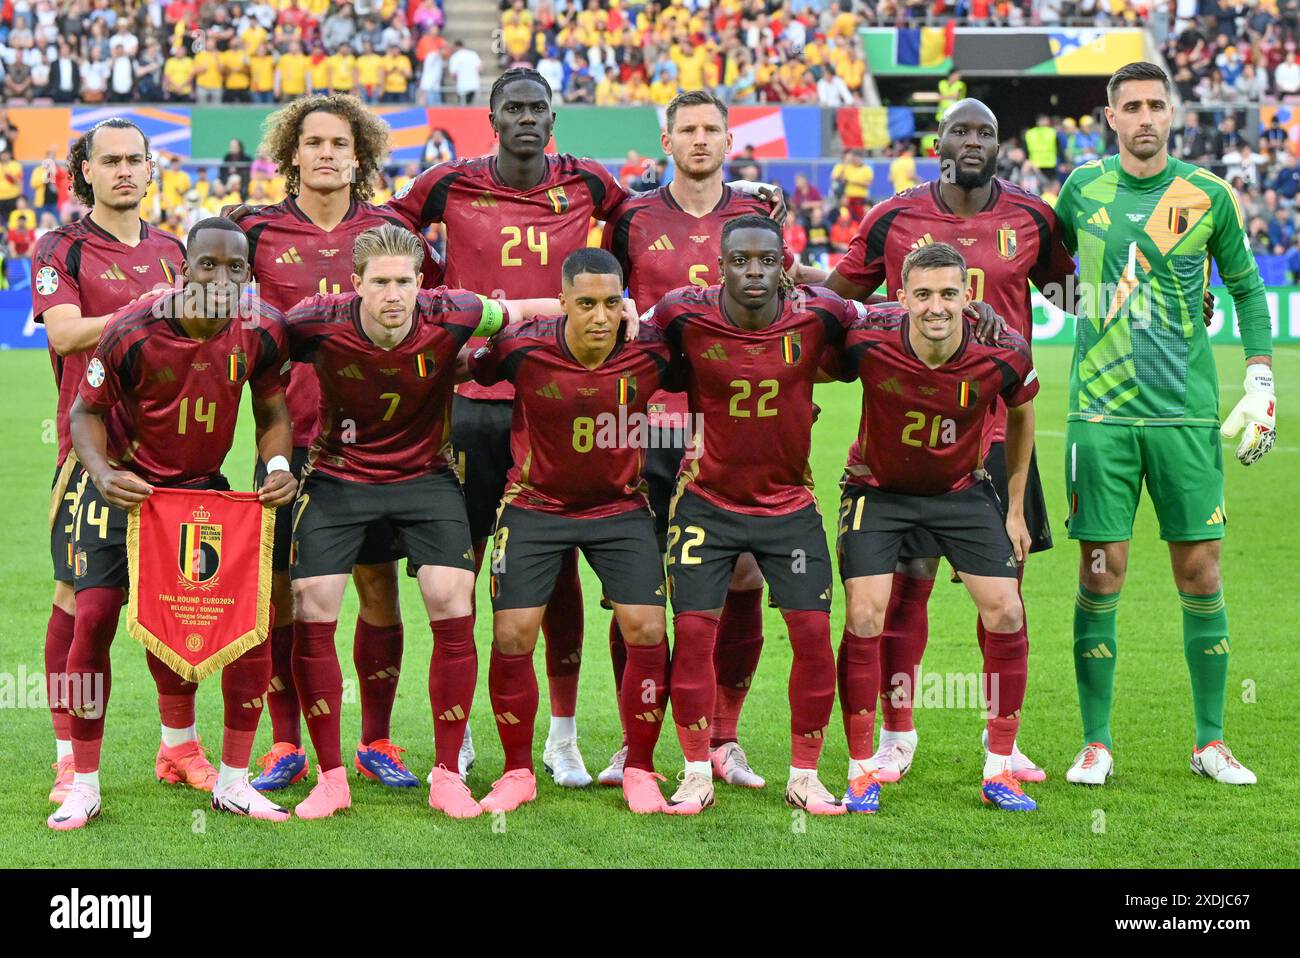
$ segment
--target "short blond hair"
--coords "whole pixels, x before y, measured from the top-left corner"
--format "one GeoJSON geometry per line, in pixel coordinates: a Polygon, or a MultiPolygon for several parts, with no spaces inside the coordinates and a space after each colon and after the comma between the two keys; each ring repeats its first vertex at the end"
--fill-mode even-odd
{"type": "Polygon", "coordinates": [[[353,253],[353,264],[355,273],[360,276],[364,276],[366,267],[369,261],[378,256],[405,256],[411,259],[415,272],[419,273],[425,258],[424,246],[419,237],[408,230],[393,224],[386,224],[363,231],[355,241],[353,253]]]}

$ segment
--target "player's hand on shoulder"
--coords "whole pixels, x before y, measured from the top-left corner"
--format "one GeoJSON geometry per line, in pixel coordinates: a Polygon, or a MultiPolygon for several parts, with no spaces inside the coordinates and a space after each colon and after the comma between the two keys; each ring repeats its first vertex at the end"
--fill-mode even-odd
{"type": "Polygon", "coordinates": [[[1005,319],[998,315],[989,304],[981,301],[974,301],[966,307],[965,314],[968,318],[976,322],[975,336],[976,340],[983,344],[988,345],[995,343],[1007,326],[1005,319]]]}
{"type": "Polygon", "coordinates": [[[1214,313],[1215,301],[1213,294],[1207,286],[1204,293],[1203,302],[1203,317],[1204,325],[1208,328],[1212,321],[1214,313]]]}
{"type": "Polygon", "coordinates": [[[289,505],[294,500],[298,484],[292,473],[286,470],[279,470],[268,473],[259,491],[259,501],[266,506],[277,507],[289,505]]]}
{"type": "Polygon", "coordinates": [[[130,510],[142,503],[152,492],[152,487],[141,478],[128,471],[120,470],[109,470],[97,476],[92,477],[96,487],[110,504],[121,509],[130,510]]]}
{"type": "Polygon", "coordinates": [[[238,224],[244,218],[255,212],[255,207],[248,204],[240,204],[232,206],[223,206],[220,212],[220,216],[238,224]]]}
{"type": "Polygon", "coordinates": [[[630,297],[624,297],[622,303],[622,320],[626,325],[625,340],[631,342],[637,340],[641,321],[641,315],[638,311],[635,301],[630,297]]]}

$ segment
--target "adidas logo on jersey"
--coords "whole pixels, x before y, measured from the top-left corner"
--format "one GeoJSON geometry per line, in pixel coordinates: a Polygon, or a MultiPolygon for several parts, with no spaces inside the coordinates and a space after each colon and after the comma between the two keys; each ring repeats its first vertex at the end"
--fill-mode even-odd
{"type": "Polygon", "coordinates": [[[560,389],[556,383],[553,381],[536,390],[536,394],[544,398],[563,399],[560,389]]]}
{"type": "Polygon", "coordinates": [[[154,377],[159,383],[176,382],[176,377],[171,367],[165,367],[155,373],[154,377]]]}
{"type": "Polygon", "coordinates": [[[126,276],[117,264],[113,263],[110,268],[100,274],[100,279],[117,281],[126,279],[126,276]]]}
{"type": "Polygon", "coordinates": [[[275,262],[281,264],[299,264],[303,262],[295,247],[291,246],[280,255],[275,258],[275,262]]]}
{"type": "Polygon", "coordinates": [[[720,343],[716,342],[700,354],[702,358],[711,360],[726,361],[729,357],[720,343]]]}
{"type": "Polygon", "coordinates": [[[650,245],[649,249],[652,251],[672,251],[676,249],[666,234],[662,234],[655,242],[650,245]]]}
{"type": "Polygon", "coordinates": [[[1222,524],[1225,522],[1226,516],[1221,506],[1216,508],[1215,512],[1206,520],[1205,524],[1208,525],[1222,524]]]}
{"type": "Polygon", "coordinates": [[[1099,659],[1114,658],[1113,654],[1108,647],[1103,644],[1081,653],[1081,658],[1090,659],[1099,659]]]}
{"type": "Polygon", "coordinates": [[[892,377],[878,384],[878,388],[886,392],[901,396],[903,392],[901,385],[896,378],[892,377]]]}
{"type": "Polygon", "coordinates": [[[930,233],[926,233],[911,244],[911,249],[919,249],[925,245],[934,244],[934,239],[930,233]]]}
{"type": "Polygon", "coordinates": [[[499,205],[495,198],[490,193],[484,192],[477,197],[470,205],[479,208],[493,208],[499,205]]]}
{"type": "Polygon", "coordinates": [[[1105,228],[1110,228],[1111,222],[1108,213],[1105,207],[1100,207],[1087,221],[1088,224],[1105,228]]]}
{"type": "Polygon", "coordinates": [[[338,375],[348,378],[358,380],[362,380],[366,378],[364,374],[356,364],[350,364],[338,370],[338,375]]]}

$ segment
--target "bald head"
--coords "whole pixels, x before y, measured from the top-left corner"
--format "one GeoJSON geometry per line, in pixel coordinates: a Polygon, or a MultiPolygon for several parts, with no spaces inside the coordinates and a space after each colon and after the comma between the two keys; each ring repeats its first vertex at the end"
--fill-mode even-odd
{"type": "Polygon", "coordinates": [[[957,102],[946,112],[939,128],[938,150],[941,161],[941,177],[944,182],[953,183],[963,190],[970,191],[987,186],[995,173],[999,149],[998,128],[997,120],[992,111],[981,101],[968,97],[957,102]]]}

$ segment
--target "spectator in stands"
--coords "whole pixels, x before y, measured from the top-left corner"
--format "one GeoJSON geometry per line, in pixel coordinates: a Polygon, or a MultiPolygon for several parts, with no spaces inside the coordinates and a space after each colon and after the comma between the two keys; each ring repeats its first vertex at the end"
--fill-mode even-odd
{"type": "Polygon", "coordinates": [[[423,165],[427,167],[452,160],[454,155],[450,142],[444,130],[440,129],[433,129],[425,145],[423,153],[423,165]]]}
{"type": "Polygon", "coordinates": [[[11,149],[0,150],[0,224],[7,224],[10,213],[17,208],[17,202],[23,193],[23,172],[21,163],[15,160],[11,149]]]}
{"type": "Polygon", "coordinates": [[[1267,226],[1268,251],[1275,255],[1284,255],[1293,244],[1296,234],[1291,212],[1285,208],[1279,206],[1267,226]]]}
{"type": "Polygon", "coordinates": [[[832,253],[843,254],[847,252],[849,246],[857,232],[860,219],[853,217],[847,207],[840,207],[838,211],[839,215],[831,227],[829,236],[832,253]]]}
{"type": "MultiPolygon", "coordinates": [[[[115,38],[111,47],[112,54],[109,63],[110,84],[109,89],[109,101],[117,103],[131,101],[135,88],[135,65],[125,46],[115,38]]],[[[125,24],[125,20],[118,22],[125,24]]]]}
{"type": "Polygon", "coordinates": [[[809,222],[805,228],[807,236],[807,245],[805,249],[805,255],[808,262],[814,263],[828,255],[831,249],[830,231],[825,222],[825,214],[822,206],[817,206],[810,211],[809,222]]]}
{"type": "Polygon", "coordinates": [[[574,65],[568,76],[564,94],[564,102],[592,104],[595,102],[595,90],[596,84],[591,74],[584,56],[578,54],[574,59],[574,65]]]}
{"type": "Polygon", "coordinates": [[[1261,157],[1255,154],[1249,145],[1243,142],[1239,147],[1224,154],[1222,160],[1226,168],[1225,179],[1232,182],[1238,179],[1247,187],[1258,187],[1260,182],[1259,169],[1261,162],[1261,157]]]}
{"type": "Polygon", "coordinates": [[[1282,159],[1282,165],[1269,185],[1275,191],[1280,203],[1287,206],[1291,206],[1300,190],[1300,169],[1298,169],[1296,156],[1288,149],[1280,152],[1282,159]]]}
{"type": "Polygon", "coordinates": [[[791,195],[790,204],[790,209],[794,216],[801,224],[806,225],[810,218],[812,209],[821,207],[823,200],[822,195],[815,184],[811,183],[806,175],[798,172],[795,177],[795,187],[791,195]]]}
{"type": "Polygon", "coordinates": [[[1287,55],[1285,60],[1275,69],[1274,78],[1277,94],[1284,97],[1300,94],[1300,58],[1294,51],[1287,55]]]}
{"type": "Polygon", "coordinates": [[[451,77],[462,105],[472,104],[481,87],[481,74],[482,62],[478,53],[464,46],[463,42],[458,39],[453,42],[453,51],[448,59],[446,68],[451,77]]]}
{"type": "Polygon", "coordinates": [[[59,227],[59,221],[57,215],[51,211],[41,212],[35,234],[35,242],[37,243],[49,232],[59,227]]]}
{"type": "Polygon", "coordinates": [[[856,101],[854,96],[849,89],[842,78],[832,72],[826,67],[814,67],[814,72],[818,75],[817,84],[817,92],[818,102],[822,107],[835,108],[853,105],[856,101]]]}
{"type": "MultiPolygon", "coordinates": [[[[854,150],[846,150],[841,161],[832,169],[833,194],[837,202],[847,207],[852,220],[860,222],[865,214],[870,188],[874,178],[874,171],[871,166],[863,162],[861,154],[854,150]]],[[[810,243],[814,242],[810,233],[810,243]]]]}
{"type": "Polygon", "coordinates": [[[16,200],[15,207],[9,214],[7,218],[7,225],[10,230],[23,225],[28,229],[34,231],[37,219],[36,212],[32,209],[28,200],[25,196],[20,195],[16,200]]]}
{"type": "Polygon", "coordinates": [[[913,146],[909,143],[901,143],[897,155],[892,161],[889,170],[889,176],[894,192],[899,193],[911,188],[917,184],[917,177],[913,146]]]}
{"type": "Polygon", "coordinates": [[[1046,178],[1055,175],[1058,163],[1057,137],[1048,115],[1039,115],[1034,127],[1027,130],[1025,134],[1025,144],[1029,162],[1046,178]]]}
{"type": "Polygon", "coordinates": [[[58,43],[58,55],[51,65],[50,94],[56,103],[69,103],[76,99],[79,91],[79,60],[67,38],[60,36],[58,43]]]}
{"type": "Polygon", "coordinates": [[[162,73],[165,62],[158,40],[151,36],[146,39],[143,49],[135,59],[134,69],[135,81],[134,97],[138,102],[149,103],[159,102],[162,98],[161,93],[162,73]]]}
{"type": "Polygon", "coordinates": [[[305,52],[301,39],[293,39],[289,44],[289,50],[278,58],[275,69],[275,84],[274,93],[276,102],[284,102],[306,94],[309,86],[309,73],[311,66],[311,59],[305,52]]]}
{"type": "Polygon", "coordinates": [[[1210,137],[1200,123],[1200,115],[1195,109],[1187,109],[1183,126],[1175,138],[1175,154],[1179,159],[1201,166],[1208,165],[1210,158],[1210,137]]]}
{"type": "Polygon", "coordinates": [[[222,67],[214,34],[210,31],[206,36],[201,48],[196,51],[193,60],[193,75],[195,87],[195,102],[200,105],[213,105],[222,103],[223,93],[223,82],[222,67]]]}
{"type": "Polygon", "coordinates": [[[442,94],[441,89],[445,63],[441,49],[431,48],[425,55],[422,62],[418,93],[420,106],[440,105],[442,101],[442,94]]]}
{"type": "Polygon", "coordinates": [[[345,2],[340,4],[335,11],[325,18],[320,27],[320,38],[326,49],[336,51],[342,46],[349,44],[356,32],[356,22],[353,15],[353,9],[351,5],[345,2]]]}
{"type": "Polygon", "coordinates": [[[1267,69],[1262,67],[1257,68],[1254,63],[1246,63],[1233,84],[1234,88],[1241,98],[1250,103],[1258,103],[1267,95],[1269,86],[1267,69]]]}
{"type": "Polygon", "coordinates": [[[3,91],[5,100],[12,105],[19,105],[24,104],[35,95],[31,68],[21,60],[17,60],[9,65],[4,75],[3,91]]]}
{"type": "Polygon", "coordinates": [[[1276,150],[1285,150],[1290,148],[1290,137],[1288,131],[1282,127],[1279,118],[1274,115],[1262,137],[1261,144],[1276,150]]]}
{"type": "Polygon", "coordinates": [[[109,64],[102,59],[98,45],[88,47],[87,57],[80,63],[80,84],[79,97],[82,102],[93,104],[105,102],[109,80],[109,64]]]}
{"type": "Polygon", "coordinates": [[[235,138],[230,141],[227,152],[223,157],[218,176],[220,180],[228,182],[232,176],[242,176],[247,173],[251,165],[251,160],[241,139],[235,138]]]}

